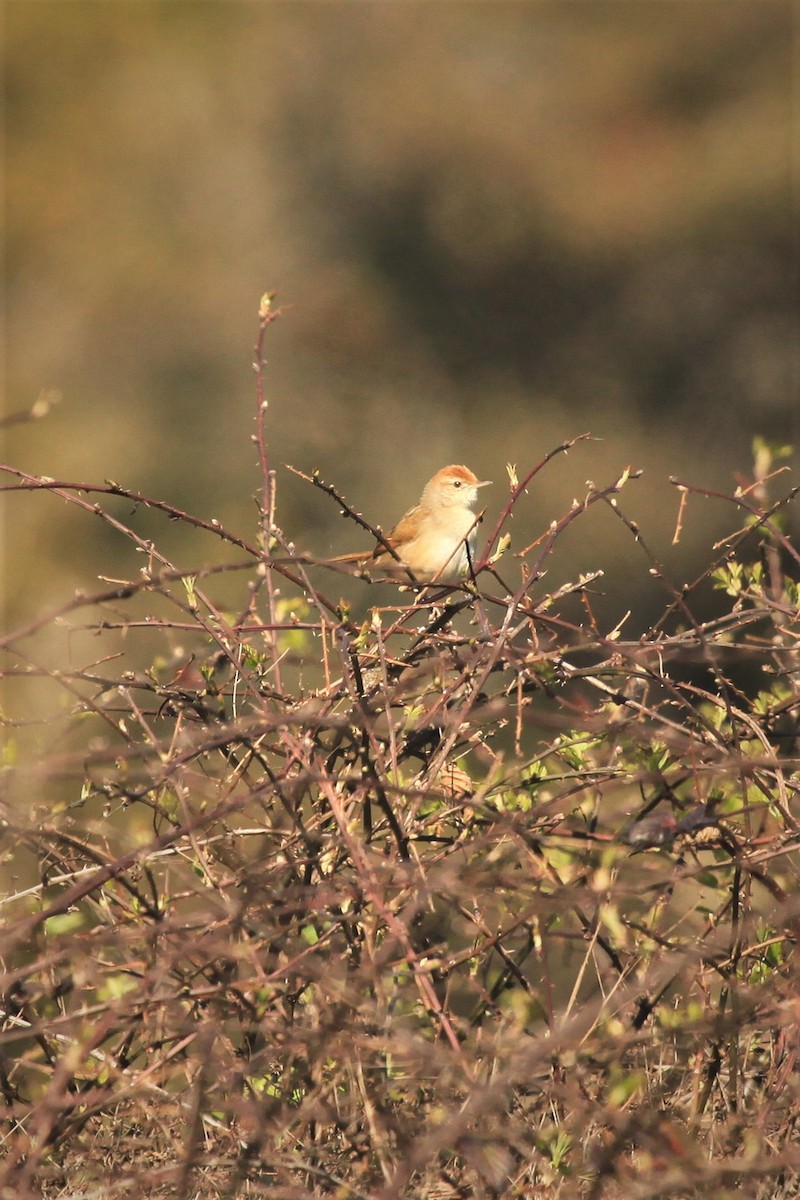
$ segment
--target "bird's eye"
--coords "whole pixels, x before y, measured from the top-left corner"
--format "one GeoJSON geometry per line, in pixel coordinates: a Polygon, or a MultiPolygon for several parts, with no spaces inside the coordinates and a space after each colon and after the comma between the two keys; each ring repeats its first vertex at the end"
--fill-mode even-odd
{"type": "Polygon", "coordinates": [[[457,480],[453,480],[453,486],[456,488],[460,488],[462,485],[460,480],[456,479],[457,480]]]}

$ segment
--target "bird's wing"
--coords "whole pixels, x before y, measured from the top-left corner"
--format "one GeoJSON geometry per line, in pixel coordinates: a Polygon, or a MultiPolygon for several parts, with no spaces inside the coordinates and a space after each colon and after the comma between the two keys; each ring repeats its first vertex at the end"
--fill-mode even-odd
{"type": "MultiPolygon", "coordinates": [[[[394,547],[412,540],[418,532],[418,519],[420,511],[420,505],[416,505],[407,511],[397,524],[391,529],[385,540],[394,547]]],[[[380,553],[380,546],[375,549],[380,553]]]]}
{"type": "Polygon", "coordinates": [[[353,552],[337,556],[327,562],[340,564],[357,563],[368,566],[370,562],[379,562],[383,565],[390,565],[393,561],[399,566],[398,562],[386,549],[386,545],[396,548],[413,537],[416,531],[416,521],[420,508],[418,504],[407,511],[397,524],[384,537],[382,542],[377,543],[371,551],[353,552]]]}

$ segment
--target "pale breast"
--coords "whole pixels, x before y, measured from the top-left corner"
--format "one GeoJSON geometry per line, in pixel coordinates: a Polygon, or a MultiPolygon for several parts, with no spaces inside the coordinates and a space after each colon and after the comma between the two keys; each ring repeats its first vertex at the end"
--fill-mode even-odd
{"type": "MultiPolygon", "coordinates": [[[[466,547],[467,539],[470,547],[470,554],[474,555],[476,533],[473,527],[475,518],[471,512],[450,509],[442,514],[440,519],[433,517],[423,522],[413,538],[404,541],[400,540],[397,549],[404,563],[420,581],[429,581],[435,578],[442,582],[451,582],[463,577],[469,568],[466,547]]],[[[388,555],[382,555],[379,560],[382,565],[392,569],[388,555]]]]}

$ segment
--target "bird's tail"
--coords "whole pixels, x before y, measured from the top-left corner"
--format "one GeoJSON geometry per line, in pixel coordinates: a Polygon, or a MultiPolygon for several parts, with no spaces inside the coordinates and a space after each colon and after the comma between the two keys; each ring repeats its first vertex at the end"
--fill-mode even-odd
{"type": "Polygon", "coordinates": [[[365,552],[353,552],[322,560],[325,565],[338,564],[367,564],[370,560],[374,559],[374,555],[370,551],[365,552]]]}

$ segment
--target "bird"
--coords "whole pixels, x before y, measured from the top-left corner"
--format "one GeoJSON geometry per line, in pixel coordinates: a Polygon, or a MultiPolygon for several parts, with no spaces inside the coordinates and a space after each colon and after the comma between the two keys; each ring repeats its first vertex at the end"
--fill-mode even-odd
{"type": "Polygon", "coordinates": [[[466,574],[474,555],[479,517],[473,511],[477,502],[479,489],[491,484],[491,480],[481,480],[465,465],[450,465],[439,469],[425,485],[418,503],[409,509],[371,553],[345,554],[329,561],[335,563],[358,563],[364,567],[379,567],[394,575],[412,575],[417,582],[455,583],[466,574]],[[392,546],[393,554],[385,548],[392,546]]]}

